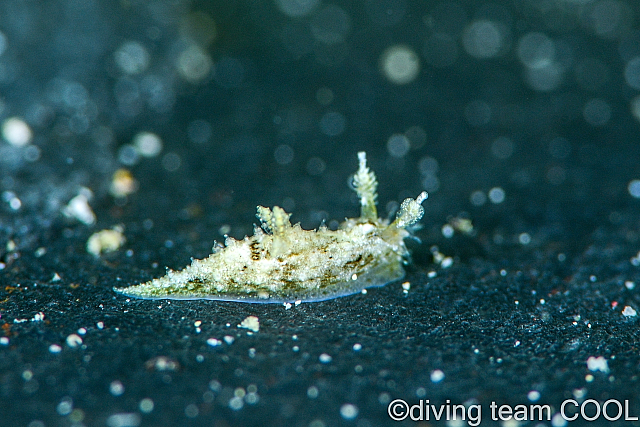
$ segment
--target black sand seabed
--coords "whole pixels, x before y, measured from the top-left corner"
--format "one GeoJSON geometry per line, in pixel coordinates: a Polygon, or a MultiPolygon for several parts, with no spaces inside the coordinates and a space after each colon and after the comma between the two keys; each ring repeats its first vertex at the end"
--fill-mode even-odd
{"type": "MultiPolygon", "coordinates": [[[[491,405],[550,405],[554,417],[566,399],[628,402],[631,417],[639,413],[637,368],[639,361],[637,316],[627,317],[621,313],[625,306],[638,307],[637,290],[628,288],[639,273],[629,260],[630,248],[603,230],[591,234],[595,241],[581,253],[570,255],[544,244],[534,248],[514,248],[499,255],[458,259],[447,270],[428,263],[428,251],[418,251],[405,279],[412,285],[405,294],[400,281],[354,296],[286,308],[279,304],[252,304],[206,301],[155,301],[130,299],[114,293],[112,288],[148,279],[151,273],[139,267],[145,257],[166,259],[184,251],[136,251],[128,258],[124,251],[97,259],[83,252],[87,230],[79,226],[72,237],[52,226],[48,236],[41,236],[37,246],[48,250],[38,258],[32,249],[4,254],[1,327],[9,341],[0,347],[1,388],[3,411],[2,425],[30,425],[35,419],[53,425],[129,425],[171,426],[176,425],[396,425],[387,414],[388,403],[400,398],[412,405],[428,399],[430,404],[480,405],[483,425],[491,425],[491,405]],[[238,326],[247,316],[257,316],[261,327],[255,334],[238,326]],[[587,360],[603,356],[607,364],[589,370],[587,360]],[[61,280],[51,281],[55,272],[61,280]]],[[[135,247],[152,247],[153,237],[129,236],[135,247]]],[[[477,237],[456,241],[457,247],[477,251],[477,237]]],[[[148,270],[161,275],[161,268],[148,270]]]]}

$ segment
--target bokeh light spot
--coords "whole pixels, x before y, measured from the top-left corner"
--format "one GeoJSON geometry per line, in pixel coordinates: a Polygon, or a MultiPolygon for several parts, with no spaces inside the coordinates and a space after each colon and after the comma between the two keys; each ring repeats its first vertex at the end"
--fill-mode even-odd
{"type": "Polygon", "coordinates": [[[594,3],[589,13],[582,16],[587,21],[599,37],[606,39],[613,39],[617,37],[622,33],[626,32],[632,22],[633,12],[628,5],[620,1],[614,0],[601,0],[594,3]]]}
{"type": "Polygon", "coordinates": [[[176,64],[178,71],[184,79],[192,83],[196,83],[205,79],[210,73],[213,64],[211,59],[205,51],[197,45],[191,44],[179,54],[176,64]]]}
{"type": "Polygon", "coordinates": [[[601,126],[605,125],[609,122],[612,113],[611,108],[607,102],[601,99],[596,98],[588,101],[585,106],[583,110],[583,116],[588,123],[593,126],[601,126]]]}
{"type": "Polygon", "coordinates": [[[487,201],[487,197],[483,191],[477,190],[471,193],[470,197],[470,201],[472,205],[476,206],[480,206],[484,205],[487,201]]]}
{"type": "Polygon", "coordinates": [[[529,68],[538,69],[549,66],[555,57],[555,47],[554,43],[549,37],[542,33],[537,32],[533,32],[525,35],[519,40],[517,48],[517,55],[522,64],[529,68]]]}
{"type": "Polygon", "coordinates": [[[316,94],[316,98],[319,104],[326,106],[332,103],[334,98],[334,94],[332,90],[331,89],[326,87],[322,87],[317,90],[316,94]]]}
{"type": "Polygon", "coordinates": [[[217,28],[215,22],[211,16],[204,12],[196,11],[185,16],[180,23],[180,33],[183,38],[191,40],[202,46],[206,46],[212,43],[215,39],[217,35],[217,28]]]}
{"type": "Polygon", "coordinates": [[[132,75],[142,73],[148,68],[150,59],[149,54],[143,45],[135,41],[128,41],[121,45],[114,54],[115,61],[118,66],[124,73],[132,75]]]}
{"type": "Polygon", "coordinates": [[[431,157],[424,157],[419,160],[418,166],[419,170],[422,175],[434,175],[438,173],[439,167],[438,162],[435,158],[431,157]]]}
{"type": "Polygon", "coordinates": [[[199,144],[203,144],[209,141],[212,135],[212,130],[211,125],[206,120],[197,119],[191,122],[190,122],[187,128],[187,133],[190,140],[195,143],[199,144]]]}
{"type": "Polygon", "coordinates": [[[134,136],[133,140],[133,144],[139,154],[145,157],[154,157],[158,155],[162,149],[162,141],[159,136],[153,133],[149,132],[140,132],[134,136]]]}
{"type": "Polygon", "coordinates": [[[406,84],[411,82],[419,75],[420,67],[419,58],[411,48],[402,45],[398,45],[389,48],[382,53],[381,60],[381,67],[383,73],[389,81],[395,84],[406,84]]]}
{"type": "Polygon", "coordinates": [[[631,181],[630,181],[628,185],[628,191],[631,196],[635,198],[640,198],[640,180],[635,179],[631,181]]]}
{"type": "Polygon", "coordinates": [[[282,144],[277,146],[274,152],[274,157],[277,163],[281,165],[285,165],[290,164],[293,160],[294,156],[294,152],[291,146],[286,144],[282,144]]]}
{"type": "Polygon", "coordinates": [[[477,20],[466,28],[463,35],[463,45],[468,54],[479,59],[486,59],[498,56],[505,46],[505,39],[503,34],[497,23],[489,20],[477,20]]]}
{"type": "Polygon", "coordinates": [[[559,166],[554,166],[549,168],[546,174],[546,178],[549,183],[556,186],[562,184],[566,179],[566,171],[563,167],[559,166]]]}
{"type": "Polygon", "coordinates": [[[276,4],[279,10],[286,15],[292,17],[299,17],[307,15],[313,11],[317,6],[320,0],[276,0],[276,4]]]}
{"type": "Polygon", "coordinates": [[[510,138],[502,136],[497,138],[491,145],[491,151],[494,156],[499,159],[506,159],[510,157],[513,153],[514,148],[512,140],[510,138]]]}
{"type": "Polygon", "coordinates": [[[629,86],[636,90],[640,90],[640,55],[639,57],[635,57],[628,62],[625,68],[624,74],[625,80],[629,86]]]}
{"type": "Polygon", "coordinates": [[[163,156],[162,160],[162,164],[165,169],[170,172],[174,172],[178,170],[182,163],[182,159],[178,154],[171,152],[163,156]]]}
{"type": "Polygon", "coordinates": [[[333,45],[343,42],[350,29],[350,19],[348,14],[341,8],[335,5],[329,5],[320,10],[313,15],[311,21],[311,30],[314,38],[318,41],[328,45],[333,45]]]}
{"type": "Polygon", "coordinates": [[[502,203],[505,199],[505,191],[500,187],[495,187],[491,189],[490,190],[488,194],[489,198],[489,199],[492,203],[497,204],[498,204],[502,203]]]}
{"type": "Polygon", "coordinates": [[[0,32],[0,56],[5,52],[8,46],[8,44],[7,37],[3,34],[5,33],[0,32]]]}
{"type": "Polygon", "coordinates": [[[328,112],[323,115],[320,121],[320,128],[322,132],[326,135],[331,137],[340,135],[344,132],[346,125],[346,119],[341,113],[337,112],[328,112]]]}
{"type": "Polygon", "coordinates": [[[387,150],[392,157],[401,158],[405,156],[408,152],[410,147],[410,142],[408,138],[403,134],[394,134],[388,139],[387,144],[387,150]]]}
{"type": "Polygon", "coordinates": [[[417,149],[423,147],[426,143],[427,139],[427,135],[423,128],[419,126],[412,126],[405,131],[405,136],[409,139],[410,143],[412,149],[417,149]]]}
{"type": "Polygon", "coordinates": [[[317,176],[322,174],[326,168],[326,164],[321,158],[317,157],[313,157],[308,160],[306,167],[308,173],[313,176],[317,176]]]}
{"type": "Polygon", "coordinates": [[[540,68],[527,68],[525,76],[526,76],[526,80],[530,87],[536,91],[547,92],[555,90],[562,82],[564,74],[564,71],[560,65],[554,62],[540,68]]]}
{"type": "Polygon", "coordinates": [[[2,135],[5,140],[12,145],[17,146],[24,146],[30,143],[33,136],[32,131],[28,124],[21,119],[16,117],[12,117],[5,120],[2,125],[2,135]]]}
{"type": "Polygon", "coordinates": [[[134,146],[129,144],[125,144],[119,148],[118,153],[118,161],[124,165],[131,166],[139,162],[139,152],[134,146]]]}

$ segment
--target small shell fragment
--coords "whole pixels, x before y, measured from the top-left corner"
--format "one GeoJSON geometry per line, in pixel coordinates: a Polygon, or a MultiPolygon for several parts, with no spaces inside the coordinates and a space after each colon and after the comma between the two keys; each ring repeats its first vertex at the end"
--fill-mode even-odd
{"type": "Polygon", "coordinates": [[[66,345],[72,348],[75,348],[81,345],[83,341],[81,337],[79,335],[75,334],[70,334],[70,335],[66,337],[66,345]]]}
{"type": "Polygon", "coordinates": [[[317,230],[303,230],[299,224],[290,224],[290,215],[277,205],[272,209],[260,206],[256,209],[262,227],[254,226],[254,235],[239,241],[227,236],[224,247],[214,247],[214,253],[204,260],[193,260],[191,265],[180,271],[169,270],[166,276],[126,288],[115,288],[116,292],[133,297],[155,299],[206,299],[260,303],[282,303],[319,301],[362,292],[365,288],[381,286],[404,277],[403,264],[410,255],[403,240],[411,235],[407,229],[422,218],[424,211],[422,205],[428,194],[424,191],[415,199],[408,198],[402,204],[393,222],[378,217],[376,206],[378,183],[374,173],[366,166],[366,153],[358,153],[359,167],[353,178],[353,186],[360,201],[361,213],[359,218],[347,218],[335,232],[323,225],[317,230]]]}
{"type": "Polygon", "coordinates": [[[249,316],[243,320],[238,326],[238,327],[248,329],[251,331],[256,332],[260,331],[259,330],[259,321],[258,317],[254,316],[249,316]]]}
{"type": "Polygon", "coordinates": [[[96,217],[89,203],[89,202],[93,196],[92,190],[83,187],[76,196],[71,199],[62,211],[65,216],[69,218],[74,218],[86,225],[93,225],[96,221],[96,217]]]}
{"type": "Polygon", "coordinates": [[[605,373],[609,373],[608,361],[602,356],[597,357],[592,356],[587,359],[587,366],[590,371],[594,372],[599,371],[605,373]]]}
{"type": "Polygon", "coordinates": [[[97,257],[102,253],[114,252],[120,248],[124,244],[126,240],[123,234],[123,226],[117,226],[110,230],[106,229],[95,233],[88,239],[86,247],[87,251],[97,257]]]}
{"type": "Polygon", "coordinates": [[[625,306],[622,312],[622,315],[626,317],[635,317],[637,314],[637,312],[633,307],[629,306],[625,306]]]}
{"type": "Polygon", "coordinates": [[[117,197],[125,197],[131,194],[136,192],[138,188],[138,183],[135,179],[130,171],[122,168],[115,171],[113,175],[109,191],[112,196],[117,197]]]}

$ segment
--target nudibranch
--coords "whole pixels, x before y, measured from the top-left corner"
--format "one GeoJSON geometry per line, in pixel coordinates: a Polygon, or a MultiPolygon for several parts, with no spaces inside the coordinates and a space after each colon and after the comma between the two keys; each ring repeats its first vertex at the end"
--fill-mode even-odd
{"type": "Polygon", "coordinates": [[[273,209],[257,206],[257,213],[261,226],[254,226],[254,235],[239,241],[227,236],[224,247],[214,247],[212,255],[202,260],[193,260],[191,265],[180,271],[169,270],[166,276],[138,285],[114,290],[127,296],[152,299],[204,299],[263,303],[325,300],[361,292],[365,288],[381,286],[402,278],[405,273],[403,265],[410,256],[403,240],[411,234],[406,228],[420,220],[424,213],[422,203],[428,196],[424,191],[415,199],[408,198],[402,203],[394,221],[378,218],[376,204],[378,183],[375,174],[366,166],[366,153],[358,153],[359,167],[353,178],[353,187],[360,199],[361,213],[359,218],[347,218],[335,232],[323,225],[317,230],[303,230],[299,224],[291,225],[289,214],[276,205],[273,209]]]}

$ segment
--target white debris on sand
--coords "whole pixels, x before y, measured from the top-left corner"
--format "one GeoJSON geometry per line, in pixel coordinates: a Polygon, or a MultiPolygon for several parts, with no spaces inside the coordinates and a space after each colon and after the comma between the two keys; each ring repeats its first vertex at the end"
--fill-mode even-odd
{"type": "Polygon", "coordinates": [[[126,241],[122,231],[124,231],[122,226],[116,226],[111,229],[102,230],[91,235],[87,242],[86,249],[87,251],[96,257],[98,257],[103,253],[113,252],[119,249],[126,241]]]}
{"type": "Polygon", "coordinates": [[[254,316],[249,316],[243,320],[238,326],[240,328],[244,328],[254,332],[258,332],[260,326],[258,317],[254,316]]]}
{"type": "Polygon", "coordinates": [[[74,218],[87,225],[93,225],[96,221],[96,217],[88,202],[93,198],[93,193],[87,188],[83,187],[75,197],[70,200],[63,210],[64,215],[70,218],[74,218]]]}
{"type": "Polygon", "coordinates": [[[633,307],[629,306],[625,306],[622,312],[622,315],[626,317],[635,317],[637,314],[637,312],[633,307]]]}
{"type": "Polygon", "coordinates": [[[589,370],[593,372],[598,371],[605,373],[609,373],[609,369],[607,360],[602,356],[596,357],[592,356],[587,359],[587,366],[589,370]]]}

